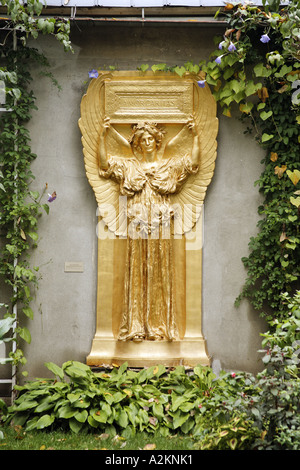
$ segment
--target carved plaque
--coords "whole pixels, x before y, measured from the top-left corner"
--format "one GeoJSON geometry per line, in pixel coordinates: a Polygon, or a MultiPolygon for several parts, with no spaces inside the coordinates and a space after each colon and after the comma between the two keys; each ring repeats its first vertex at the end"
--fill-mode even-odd
{"type": "Polygon", "coordinates": [[[113,81],[107,81],[105,84],[105,114],[110,117],[111,123],[132,123],[138,121],[150,121],[158,123],[182,123],[186,122],[188,116],[193,113],[193,81],[178,82],[173,79],[160,82],[151,80],[113,81]]]}

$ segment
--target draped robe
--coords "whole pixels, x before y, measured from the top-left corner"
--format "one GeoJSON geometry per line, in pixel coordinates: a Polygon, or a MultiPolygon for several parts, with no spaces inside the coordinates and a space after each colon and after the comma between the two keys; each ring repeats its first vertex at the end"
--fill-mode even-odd
{"type": "Polygon", "coordinates": [[[172,228],[174,221],[174,212],[170,200],[170,196],[180,190],[182,185],[190,174],[198,172],[198,167],[193,166],[189,156],[177,158],[162,159],[153,163],[147,163],[141,162],[135,158],[125,158],[108,156],[108,169],[99,169],[99,175],[105,178],[111,178],[119,184],[120,190],[120,195],[127,197],[128,234],[127,240],[124,285],[122,303],[122,311],[118,334],[118,340],[165,340],[170,341],[179,339],[175,296],[174,267],[174,249],[172,241],[172,228]]]}

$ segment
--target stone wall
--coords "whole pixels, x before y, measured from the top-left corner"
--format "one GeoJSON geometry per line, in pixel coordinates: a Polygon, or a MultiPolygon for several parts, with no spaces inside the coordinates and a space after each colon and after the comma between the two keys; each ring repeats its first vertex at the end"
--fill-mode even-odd
{"type": "MultiPolygon", "coordinates": [[[[33,264],[39,266],[40,282],[33,305],[36,317],[28,323],[32,336],[32,342],[25,350],[28,361],[27,368],[30,377],[48,375],[43,362],[52,361],[59,365],[68,360],[84,361],[89,353],[95,330],[97,248],[96,225],[96,201],[85,175],[80,132],[78,126],[81,99],[86,88],[89,69],[113,66],[121,70],[135,70],[141,64],[166,63],[170,65],[180,65],[189,60],[196,62],[208,56],[214,46],[213,36],[223,33],[221,29],[196,25],[138,24],[102,24],[94,22],[77,22],[72,25],[72,38],[75,54],[66,54],[54,40],[42,36],[33,44],[50,59],[52,71],[62,88],[59,92],[49,80],[35,71],[34,91],[37,98],[38,111],[34,111],[30,126],[32,149],[38,156],[33,165],[33,171],[36,176],[32,189],[42,191],[46,182],[48,186],[44,199],[46,203],[48,192],[57,191],[57,199],[50,204],[50,214],[41,218],[39,227],[40,241],[33,255],[33,264]],[[65,272],[65,262],[83,262],[83,272],[65,272]]],[[[241,290],[246,274],[240,258],[247,255],[249,238],[256,233],[257,210],[260,200],[254,181],[260,176],[262,152],[252,138],[244,135],[244,126],[235,118],[228,118],[219,114],[220,126],[215,174],[207,193],[204,218],[203,277],[203,332],[207,341],[207,347],[215,369],[240,369],[257,372],[261,367],[257,351],[261,344],[260,334],[266,326],[246,301],[237,309],[233,302],[241,290]]]]}

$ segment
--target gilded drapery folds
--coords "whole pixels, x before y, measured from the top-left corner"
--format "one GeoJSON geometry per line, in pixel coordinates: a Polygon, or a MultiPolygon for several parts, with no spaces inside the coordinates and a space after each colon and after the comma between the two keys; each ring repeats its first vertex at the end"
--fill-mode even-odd
{"type": "Polygon", "coordinates": [[[197,84],[199,76],[188,75],[181,78],[170,73],[159,74],[134,72],[101,73],[92,80],[82,101],[79,125],[81,131],[86,174],[95,194],[98,208],[98,252],[97,319],[96,332],[87,362],[90,366],[127,362],[132,366],[146,366],[160,362],[167,365],[209,363],[201,327],[202,251],[202,223],[204,198],[214,170],[217,146],[216,141],[218,125],[215,102],[208,88],[200,88],[197,84]]]}

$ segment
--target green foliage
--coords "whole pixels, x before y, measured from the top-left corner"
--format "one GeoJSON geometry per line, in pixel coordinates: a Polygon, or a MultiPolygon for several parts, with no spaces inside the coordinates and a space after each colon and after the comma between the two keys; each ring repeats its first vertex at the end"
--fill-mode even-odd
{"type": "Polygon", "coordinates": [[[217,378],[210,368],[199,365],[191,371],[179,366],[168,370],[161,365],[139,370],[128,369],[127,363],[109,370],[93,371],[87,365],[73,361],[66,362],[60,367],[50,361],[44,365],[54,374],[55,379],[39,379],[16,387],[18,396],[13,405],[7,408],[2,406],[3,422],[24,427],[24,431],[69,429],[76,434],[83,431],[101,433],[128,439],[141,432],[171,437],[176,434],[194,437],[196,449],[212,449],[253,450],[270,449],[299,450],[300,407],[299,350],[300,313],[299,292],[292,299],[287,293],[283,294],[283,301],[286,306],[286,321],[276,322],[276,331],[263,334],[262,349],[264,370],[256,375],[245,372],[234,373],[222,372],[217,378]]]}
{"type": "Polygon", "coordinates": [[[287,293],[282,294],[282,302],[285,307],[286,313],[282,319],[275,318],[270,324],[271,329],[272,330],[262,334],[263,338],[262,347],[267,345],[272,348],[276,345],[287,350],[290,349],[290,353],[293,354],[295,348],[298,349],[297,345],[300,346],[300,291],[297,291],[292,299],[287,293]]]}
{"type": "Polygon", "coordinates": [[[271,348],[267,349],[263,358],[266,368],[258,376],[253,388],[253,395],[248,400],[248,408],[254,417],[254,424],[263,431],[260,438],[256,440],[255,447],[260,450],[265,449],[278,450],[282,449],[289,450],[299,450],[300,446],[299,442],[300,416],[300,385],[298,364],[299,360],[295,354],[291,355],[290,348],[286,347],[282,349],[276,345],[271,348]]]}
{"type": "Polygon", "coordinates": [[[183,367],[179,366],[167,373],[165,367],[161,365],[138,371],[128,369],[126,363],[110,372],[93,372],[87,365],[69,360],[60,367],[52,363],[45,364],[54,374],[58,380],[39,380],[16,387],[20,395],[9,409],[8,420],[13,419],[14,424],[26,426],[26,430],[41,429],[60,426],[66,427],[76,433],[85,429],[95,430],[114,435],[118,433],[125,437],[133,436],[137,432],[145,431],[151,433],[159,431],[164,437],[179,430],[185,434],[192,432],[201,417],[199,404],[207,391],[212,387],[215,377],[210,369],[199,366],[195,368],[193,374],[188,375],[183,367]]]}
{"type": "Polygon", "coordinates": [[[266,151],[266,156],[263,161],[264,169],[257,184],[265,200],[258,210],[261,217],[258,223],[259,233],[250,239],[249,248],[250,254],[242,260],[247,270],[247,277],[243,290],[237,300],[237,306],[242,298],[248,298],[256,309],[269,321],[284,314],[284,307],[281,296],[282,292],[295,292],[299,281],[300,251],[299,220],[300,216],[299,207],[299,101],[297,97],[297,84],[300,78],[299,59],[299,41],[300,23],[296,0],[278,13],[277,2],[271,2],[263,9],[253,6],[237,4],[227,4],[224,14],[228,23],[224,36],[215,40],[219,47],[212,53],[212,60],[203,65],[207,81],[213,88],[213,94],[222,108],[225,115],[230,117],[232,108],[237,107],[241,113],[241,120],[248,125],[246,132],[254,133],[255,139],[266,151]]]}
{"type": "Polygon", "coordinates": [[[34,93],[28,88],[32,80],[29,69],[35,65],[46,69],[49,65],[45,57],[34,49],[26,46],[26,41],[29,36],[36,38],[39,33],[52,35],[63,44],[65,49],[70,50],[70,45],[68,41],[69,23],[62,19],[39,19],[43,6],[38,0],[30,0],[25,4],[19,0],[1,2],[7,9],[8,18],[3,28],[6,32],[5,38],[1,45],[1,54],[5,67],[0,67],[0,77],[5,83],[7,112],[2,113],[0,124],[0,205],[1,209],[0,226],[1,249],[0,262],[0,276],[9,287],[11,295],[7,306],[1,305],[4,310],[2,324],[17,321],[14,339],[18,343],[15,351],[10,353],[9,361],[16,365],[27,363],[20,346],[20,340],[30,343],[31,339],[30,330],[23,324],[24,318],[33,319],[33,312],[30,306],[32,298],[32,287],[36,285],[38,280],[38,268],[30,266],[30,252],[37,246],[38,238],[37,226],[39,218],[43,212],[49,213],[49,206],[41,201],[46,188],[40,193],[32,188],[34,177],[31,170],[31,164],[37,156],[31,152],[29,131],[26,126],[31,117],[32,110],[36,109],[34,93]]]}
{"type": "Polygon", "coordinates": [[[7,7],[7,14],[9,18],[8,24],[6,26],[20,33],[19,38],[24,46],[29,36],[35,39],[41,34],[53,35],[63,46],[66,51],[72,51],[71,43],[69,39],[70,29],[70,25],[69,21],[63,18],[41,18],[40,16],[44,7],[43,3],[38,0],[28,0],[26,3],[20,0],[1,0],[0,2],[2,5],[7,7]]]}
{"type": "Polygon", "coordinates": [[[46,363],[47,368],[55,374],[55,379],[39,379],[17,387],[18,397],[12,406],[3,409],[3,422],[21,426],[25,432],[47,430],[69,430],[76,434],[80,432],[102,433],[129,439],[142,432],[152,435],[172,436],[176,434],[193,437],[196,449],[230,449],[234,450],[287,449],[299,450],[300,383],[297,373],[297,362],[275,345],[272,350],[268,349],[263,359],[266,368],[256,377],[248,373],[222,373],[217,379],[208,367],[198,366],[192,371],[187,371],[181,366],[168,370],[160,365],[137,371],[128,369],[127,363],[108,371],[94,372],[84,364],[69,360],[60,367],[52,363],[46,363]]]}
{"type": "Polygon", "coordinates": [[[223,424],[219,424],[216,428],[212,428],[205,436],[195,447],[201,450],[246,450],[250,448],[253,442],[260,434],[257,428],[253,427],[253,423],[248,418],[246,414],[241,416],[236,416],[232,418],[227,422],[223,424]]]}

